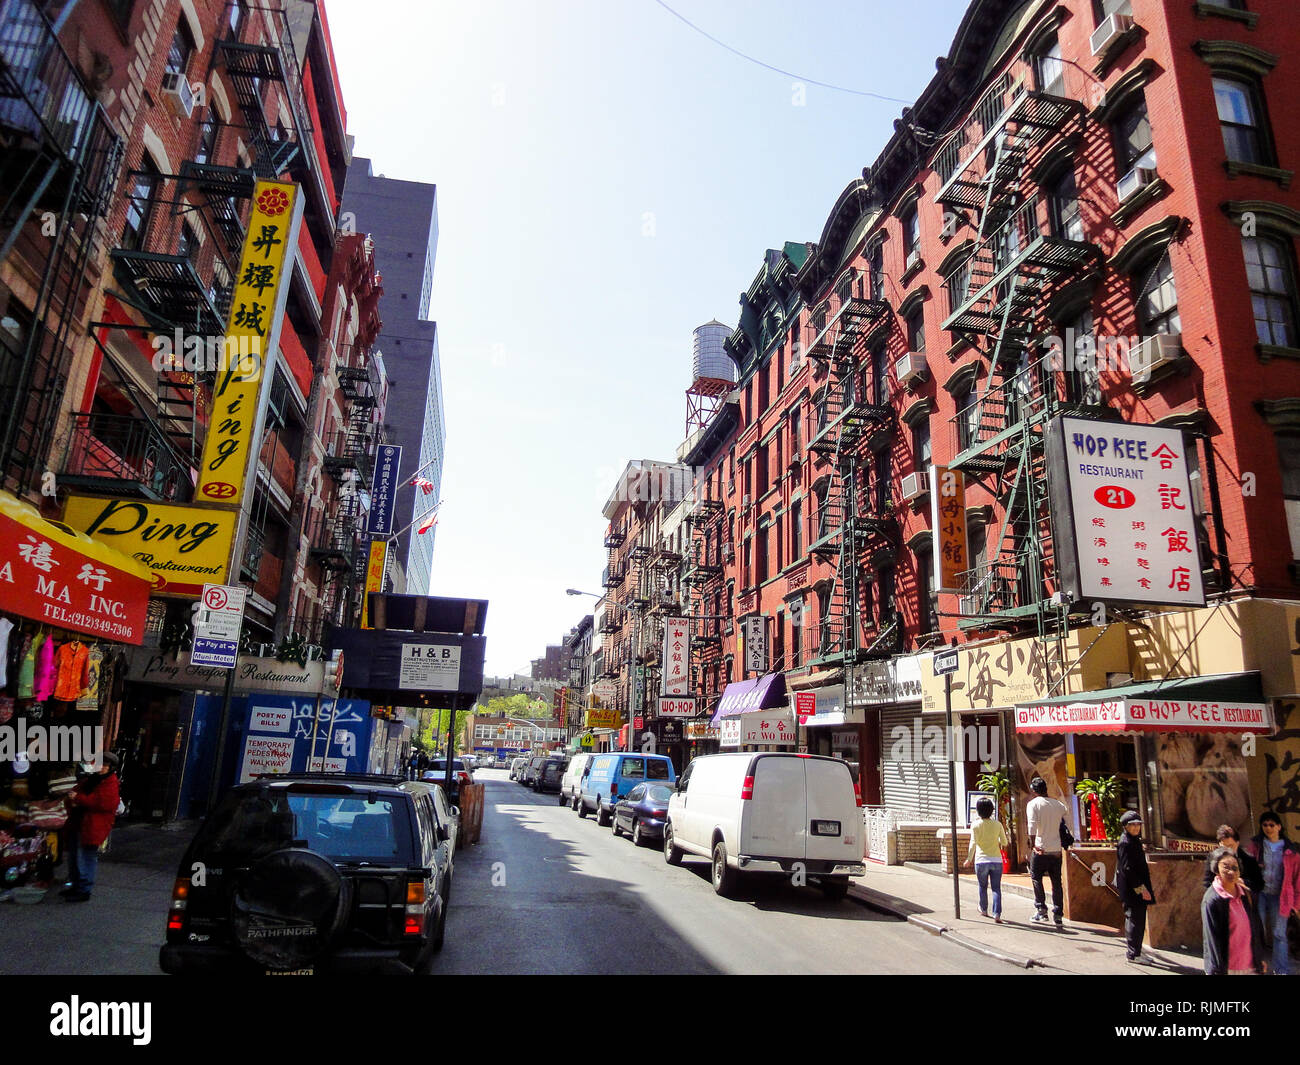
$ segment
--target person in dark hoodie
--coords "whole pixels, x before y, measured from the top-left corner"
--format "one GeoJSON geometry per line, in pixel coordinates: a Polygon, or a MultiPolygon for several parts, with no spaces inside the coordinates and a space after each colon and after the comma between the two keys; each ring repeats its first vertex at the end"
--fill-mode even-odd
{"type": "Polygon", "coordinates": [[[1208,975],[1241,974],[1261,974],[1264,967],[1264,930],[1260,918],[1256,893],[1250,890],[1244,882],[1239,869],[1240,854],[1226,848],[1219,848],[1210,857],[1217,874],[1202,900],[1204,972],[1208,975]]]}
{"type": "Polygon", "coordinates": [[[1121,837],[1117,846],[1116,885],[1125,914],[1125,935],[1127,947],[1127,961],[1143,965],[1142,946],[1145,934],[1147,907],[1156,902],[1141,837],[1142,821],[1137,811],[1127,811],[1121,818],[1121,837]]]}
{"type": "Polygon", "coordinates": [[[1203,875],[1203,887],[1209,888],[1218,874],[1216,860],[1219,850],[1226,850],[1236,856],[1239,872],[1238,879],[1256,895],[1258,902],[1258,894],[1263,888],[1263,875],[1257,862],[1247,851],[1240,847],[1237,830],[1225,824],[1219,827],[1216,834],[1218,848],[1208,856],[1203,875]]]}

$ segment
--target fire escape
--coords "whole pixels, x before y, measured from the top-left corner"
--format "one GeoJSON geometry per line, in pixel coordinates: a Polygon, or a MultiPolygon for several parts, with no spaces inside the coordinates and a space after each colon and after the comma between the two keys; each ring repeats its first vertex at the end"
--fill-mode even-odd
{"type": "Polygon", "coordinates": [[[864,291],[865,277],[846,278],[823,304],[814,309],[808,327],[814,334],[807,354],[825,363],[828,376],[815,403],[816,421],[807,449],[826,465],[825,491],[819,507],[818,528],[809,552],[824,562],[835,560],[836,572],[822,598],[821,628],[814,664],[851,663],[872,653],[885,654],[894,649],[878,640],[869,648],[861,648],[858,638],[861,566],[874,547],[892,546],[898,534],[890,516],[873,512],[859,491],[864,445],[872,451],[890,438],[894,425],[890,407],[866,401],[858,386],[860,369],[868,342],[890,322],[890,309],[884,300],[869,298],[864,291]]]}
{"type": "Polygon", "coordinates": [[[39,272],[34,305],[26,310],[11,303],[8,314],[17,321],[31,313],[18,336],[0,331],[0,409],[6,413],[0,432],[0,483],[28,489],[45,464],[66,382],[65,369],[85,289],[96,224],[105,215],[120,166],[123,144],[55,35],[45,15],[32,0],[9,0],[0,7],[0,262],[16,249],[39,272]]]}
{"type": "Polygon", "coordinates": [[[1062,628],[1066,619],[1048,591],[1054,583],[1052,532],[1043,449],[1043,429],[1055,415],[1075,408],[1050,355],[1041,353],[1041,316],[1048,297],[1099,259],[1097,247],[1071,237],[1051,216],[1055,213],[1029,177],[1035,164],[1064,136],[1081,130],[1086,120],[1084,103],[1065,94],[1077,75],[1071,68],[1047,93],[1001,78],[986,92],[966,123],[940,151],[935,168],[946,180],[937,198],[950,209],[974,212],[978,233],[964,297],[941,326],[969,339],[988,360],[987,379],[972,403],[954,418],[960,449],[949,465],[974,480],[984,482],[1001,503],[1003,514],[995,539],[989,540],[989,562],[966,573],[960,611],[975,626],[1034,624],[1040,636],[1062,628]]]}
{"type": "Polygon", "coordinates": [[[626,531],[612,526],[605,535],[604,546],[608,552],[607,564],[602,573],[602,585],[606,590],[606,607],[600,633],[608,637],[603,661],[605,667],[599,676],[600,679],[617,679],[627,656],[620,651],[620,635],[625,621],[623,606],[615,600],[614,592],[622,584],[624,573],[618,554],[626,539],[626,531]]]}
{"type": "Polygon", "coordinates": [[[711,672],[720,664],[722,653],[723,603],[725,542],[724,504],[719,500],[707,498],[698,501],[685,520],[690,525],[692,536],[681,582],[689,593],[692,637],[691,691],[701,697],[700,707],[707,707],[719,693],[711,682],[711,672]]]}

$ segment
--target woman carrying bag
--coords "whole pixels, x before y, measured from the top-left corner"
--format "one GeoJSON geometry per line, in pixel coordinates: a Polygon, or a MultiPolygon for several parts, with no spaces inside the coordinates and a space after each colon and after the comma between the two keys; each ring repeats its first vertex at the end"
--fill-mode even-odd
{"type": "Polygon", "coordinates": [[[61,893],[66,902],[84,902],[90,899],[96,875],[100,847],[107,839],[115,822],[120,801],[120,789],[116,771],[119,763],[118,755],[105,751],[97,771],[87,772],[66,799],[70,813],[68,840],[69,884],[61,893]]]}

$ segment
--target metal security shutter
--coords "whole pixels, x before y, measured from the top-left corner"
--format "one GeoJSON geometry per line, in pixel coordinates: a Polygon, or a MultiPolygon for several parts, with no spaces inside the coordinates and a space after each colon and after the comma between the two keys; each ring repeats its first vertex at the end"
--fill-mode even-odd
{"type": "MultiPolygon", "coordinates": [[[[894,816],[903,819],[913,818],[923,821],[947,822],[949,812],[946,761],[942,759],[916,761],[911,737],[922,716],[919,707],[904,709],[881,709],[882,786],[884,804],[894,816]],[[900,736],[908,736],[904,751],[894,751],[900,736]],[[896,759],[895,754],[904,754],[904,758],[896,759]]],[[[931,715],[923,725],[942,725],[942,719],[931,715]]]]}

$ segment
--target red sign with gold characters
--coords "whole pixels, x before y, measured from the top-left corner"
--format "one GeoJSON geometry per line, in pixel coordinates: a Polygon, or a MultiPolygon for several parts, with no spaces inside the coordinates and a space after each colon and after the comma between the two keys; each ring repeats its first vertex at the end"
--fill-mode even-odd
{"type": "Polygon", "coordinates": [[[139,645],[143,640],[151,584],[148,570],[139,563],[86,537],[43,520],[37,512],[6,493],[0,493],[0,602],[7,611],[60,628],[116,642],[139,645]]]}
{"type": "Polygon", "coordinates": [[[967,589],[962,585],[970,568],[965,510],[965,491],[963,473],[933,464],[930,470],[934,559],[934,572],[936,576],[936,591],[965,594],[967,589]]]}
{"type": "Polygon", "coordinates": [[[231,364],[218,370],[195,499],[238,505],[244,496],[263,384],[269,378],[268,363],[277,342],[287,296],[286,263],[291,263],[302,211],[297,184],[259,180],[255,186],[252,210],[233,291],[226,337],[240,342],[226,345],[226,350],[244,353],[231,355],[231,364]]]}

